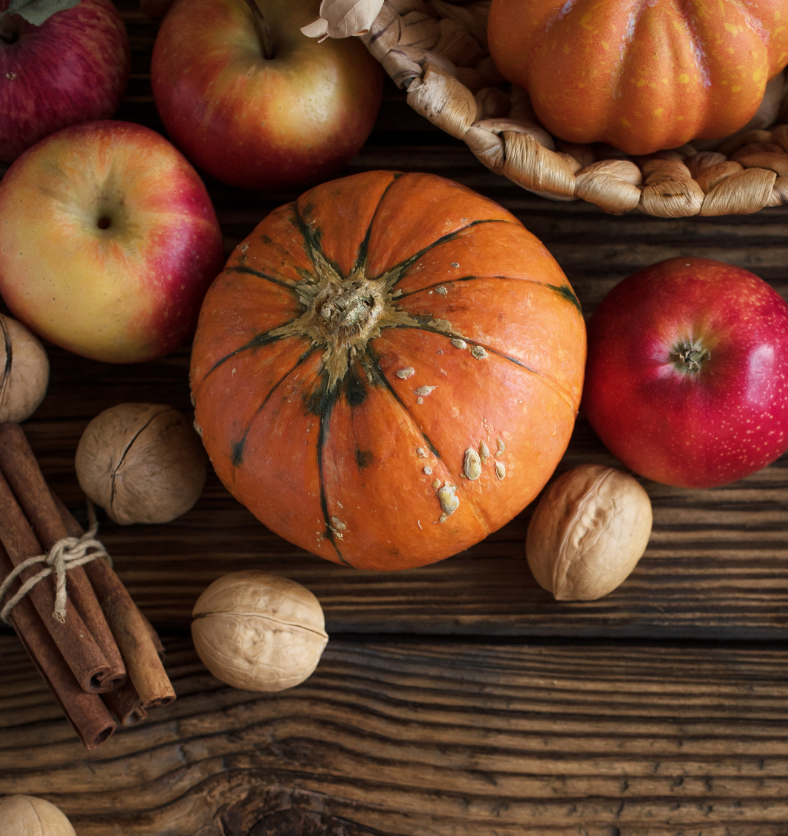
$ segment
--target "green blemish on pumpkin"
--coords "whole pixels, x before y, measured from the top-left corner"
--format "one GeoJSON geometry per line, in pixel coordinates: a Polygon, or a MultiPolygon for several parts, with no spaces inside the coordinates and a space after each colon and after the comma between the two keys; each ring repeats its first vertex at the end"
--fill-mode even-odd
{"type": "Polygon", "coordinates": [[[319,373],[317,384],[310,392],[305,395],[304,405],[308,413],[323,418],[327,418],[330,414],[336,401],[338,392],[336,386],[332,387],[329,386],[329,376],[326,370],[322,369],[319,373]]]}
{"type": "Polygon", "coordinates": [[[351,367],[345,379],[345,396],[347,401],[351,408],[359,406],[364,403],[368,395],[367,386],[364,380],[360,378],[355,367],[351,367]]]}
{"type": "Polygon", "coordinates": [[[582,308],[578,299],[570,287],[566,285],[562,286],[555,286],[546,284],[545,286],[553,289],[556,293],[569,301],[582,314],[582,308]]]}
{"type": "Polygon", "coordinates": [[[312,214],[315,208],[308,204],[302,211],[297,202],[293,203],[293,218],[294,224],[303,236],[307,251],[307,254],[317,270],[321,261],[330,264],[335,271],[339,273],[337,266],[330,261],[322,251],[321,245],[322,237],[322,229],[318,227],[313,227],[303,216],[312,214]]]}

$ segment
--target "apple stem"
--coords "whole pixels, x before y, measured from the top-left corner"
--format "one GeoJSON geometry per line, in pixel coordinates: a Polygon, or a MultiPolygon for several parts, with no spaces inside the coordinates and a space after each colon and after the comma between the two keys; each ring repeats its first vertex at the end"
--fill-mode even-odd
{"type": "Polygon", "coordinates": [[[5,15],[0,15],[0,42],[7,44],[14,44],[18,39],[18,33],[9,26],[7,25],[6,20],[9,16],[4,14],[5,15]]]}
{"type": "Polygon", "coordinates": [[[685,371],[694,372],[699,372],[702,363],[710,359],[711,355],[709,351],[696,344],[682,343],[673,354],[679,360],[679,364],[685,371]]]}
{"type": "Polygon", "coordinates": [[[252,13],[253,20],[260,42],[264,58],[268,60],[273,59],[275,55],[271,35],[270,28],[267,24],[261,10],[257,4],[256,0],[245,0],[252,13]]]}

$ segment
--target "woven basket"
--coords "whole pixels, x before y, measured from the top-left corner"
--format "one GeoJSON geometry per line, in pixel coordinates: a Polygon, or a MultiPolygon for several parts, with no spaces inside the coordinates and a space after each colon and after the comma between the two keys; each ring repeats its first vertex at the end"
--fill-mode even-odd
{"type": "Polygon", "coordinates": [[[770,81],[760,110],[745,128],[723,141],[694,143],[642,157],[632,157],[604,144],[576,145],[552,137],[536,120],[526,90],[507,83],[495,69],[487,47],[486,28],[490,0],[387,0],[368,32],[359,37],[397,85],[407,90],[407,101],[412,108],[448,134],[464,141],[483,165],[530,191],[554,200],[585,200],[614,215],[636,210],[661,218],[747,214],[788,202],[788,125],[782,123],[788,110],[786,72],[770,81]]]}

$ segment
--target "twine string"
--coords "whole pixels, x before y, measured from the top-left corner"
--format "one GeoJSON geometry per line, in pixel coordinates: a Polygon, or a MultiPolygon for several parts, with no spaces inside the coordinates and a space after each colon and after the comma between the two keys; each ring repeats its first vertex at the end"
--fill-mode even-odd
{"type": "Polygon", "coordinates": [[[0,609],[0,619],[7,624],[13,609],[30,591],[36,584],[52,574],[56,574],[55,604],[52,616],[61,623],[65,623],[67,594],[66,583],[66,574],[68,570],[88,563],[98,558],[103,558],[111,564],[111,558],[101,542],[95,538],[98,530],[98,524],[92,502],[88,507],[90,527],[81,537],[68,536],[55,543],[48,553],[29,557],[16,566],[0,585],[0,603],[6,598],[13,583],[21,573],[30,567],[39,564],[44,564],[44,568],[24,582],[17,591],[0,609]]]}

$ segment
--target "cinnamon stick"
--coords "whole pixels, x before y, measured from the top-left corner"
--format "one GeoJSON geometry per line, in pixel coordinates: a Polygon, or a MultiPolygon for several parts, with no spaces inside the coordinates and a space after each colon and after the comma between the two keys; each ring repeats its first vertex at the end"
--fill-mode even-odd
{"type": "MultiPolygon", "coordinates": [[[[130,679],[140,698],[142,708],[146,709],[171,703],[176,695],[159,656],[160,641],[112,568],[103,560],[96,560],[84,566],[112,631],[126,665],[130,679]]],[[[80,537],[84,530],[57,496],[52,492],[54,502],[70,536],[80,537]]]]}
{"type": "MultiPolygon", "coordinates": [[[[24,432],[16,422],[0,423],[0,470],[13,491],[45,553],[59,541],[69,536],[24,432]]],[[[100,677],[99,691],[112,691],[124,683],[127,675],[122,657],[84,567],[76,566],[68,570],[67,583],[68,595],[91,635],[103,654],[109,666],[109,671],[100,677]]]]}
{"type": "MultiPolygon", "coordinates": [[[[93,750],[116,730],[116,724],[99,696],[85,692],[75,678],[40,618],[29,598],[25,597],[19,601],[10,614],[9,620],[17,635],[87,750],[93,750]]],[[[5,577],[12,571],[13,566],[5,550],[0,547],[0,576],[5,577]]]]}
{"type": "MultiPolygon", "coordinates": [[[[94,693],[102,690],[102,683],[110,672],[110,666],[70,600],[66,598],[66,617],[63,623],[53,617],[55,603],[55,587],[52,576],[45,578],[30,589],[26,599],[31,601],[46,629],[83,690],[94,693]]],[[[27,558],[41,554],[42,549],[5,479],[0,474],[0,542],[4,546],[11,563],[15,568],[27,558]]],[[[19,576],[20,584],[39,572],[37,566],[26,568],[19,576]]],[[[6,578],[8,573],[3,573],[2,578],[6,578]]]]}
{"type": "MultiPolygon", "coordinates": [[[[112,692],[102,695],[102,699],[116,719],[125,727],[135,726],[147,717],[147,712],[139,695],[130,678],[122,687],[112,692]]],[[[165,654],[165,649],[158,634],[150,623],[146,616],[139,611],[159,657],[162,661],[165,654]]]]}
{"type": "Polygon", "coordinates": [[[158,634],[151,624],[147,617],[141,613],[143,619],[153,642],[157,653],[162,661],[166,652],[165,648],[158,634]]]}
{"type": "Polygon", "coordinates": [[[147,712],[143,706],[141,699],[130,678],[124,685],[114,691],[103,694],[101,698],[108,709],[124,727],[131,727],[136,725],[146,718],[147,712]]]}

